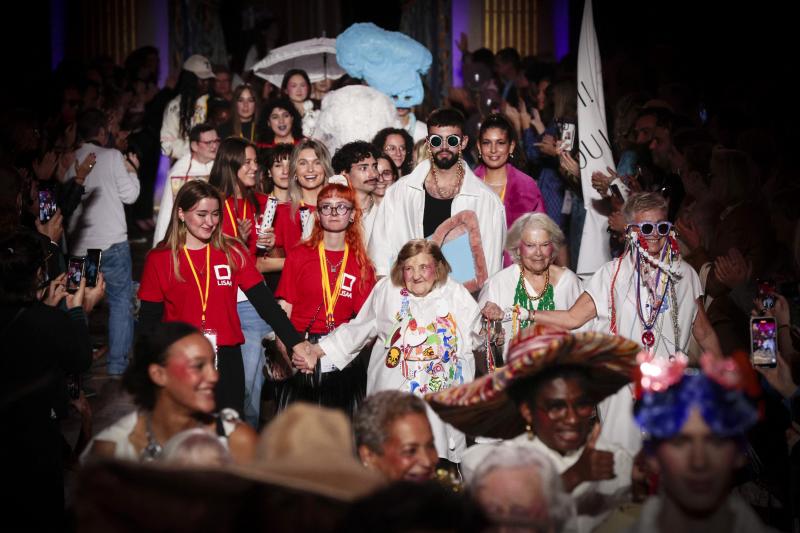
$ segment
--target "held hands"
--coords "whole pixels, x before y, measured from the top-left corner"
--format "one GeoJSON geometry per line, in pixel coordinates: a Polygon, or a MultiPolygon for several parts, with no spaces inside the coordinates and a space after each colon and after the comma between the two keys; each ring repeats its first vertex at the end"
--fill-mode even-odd
{"type": "Polygon", "coordinates": [[[313,373],[318,360],[324,353],[318,345],[312,345],[307,340],[293,347],[292,361],[293,365],[298,368],[301,372],[308,374],[313,373]]]}

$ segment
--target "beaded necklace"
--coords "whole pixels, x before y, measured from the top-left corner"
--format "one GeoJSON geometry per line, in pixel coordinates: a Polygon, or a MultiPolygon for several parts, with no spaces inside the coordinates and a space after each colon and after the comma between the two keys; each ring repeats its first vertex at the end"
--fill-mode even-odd
{"type": "Polygon", "coordinates": [[[527,328],[531,322],[530,320],[520,320],[519,307],[529,311],[533,310],[544,311],[555,310],[554,297],[554,288],[550,282],[549,273],[549,268],[545,270],[545,285],[541,293],[537,296],[531,296],[526,286],[522,267],[520,265],[520,276],[515,290],[514,303],[514,309],[512,313],[512,335],[515,337],[519,330],[527,328]]]}

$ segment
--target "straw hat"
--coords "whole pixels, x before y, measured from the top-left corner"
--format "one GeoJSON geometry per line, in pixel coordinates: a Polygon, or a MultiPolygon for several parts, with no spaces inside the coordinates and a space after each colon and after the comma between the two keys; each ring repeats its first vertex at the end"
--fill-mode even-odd
{"type": "Polygon", "coordinates": [[[515,437],[524,432],[526,423],[506,391],[511,384],[521,378],[531,377],[557,365],[572,365],[586,367],[590,377],[590,393],[594,400],[599,401],[614,393],[631,380],[633,370],[636,366],[636,355],[641,349],[638,344],[625,338],[596,332],[570,333],[560,329],[540,326],[535,326],[520,333],[510,344],[506,365],[489,374],[469,383],[427,395],[425,399],[443,420],[469,435],[508,439],[515,437]]]}
{"type": "Polygon", "coordinates": [[[351,425],[345,415],[340,411],[298,402],[291,405],[271,422],[261,434],[253,463],[244,467],[231,467],[240,475],[257,480],[323,495],[342,501],[353,501],[371,492],[385,484],[384,477],[364,467],[356,458],[351,425]]]}

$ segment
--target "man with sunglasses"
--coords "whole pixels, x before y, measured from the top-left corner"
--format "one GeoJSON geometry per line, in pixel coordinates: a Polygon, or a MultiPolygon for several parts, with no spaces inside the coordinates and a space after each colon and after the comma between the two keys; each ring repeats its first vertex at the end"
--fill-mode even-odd
{"type": "Polygon", "coordinates": [[[502,268],[502,247],[505,239],[506,229],[504,208],[498,196],[473,173],[460,155],[467,145],[468,139],[464,132],[464,117],[458,110],[442,107],[432,112],[428,119],[427,149],[430,159],[420,162],[413,171],[387,190],[384,201],[379,205],[369,247],[369,252],[378,276],[386,276],[400,248],[410,240],[430,237],[442,223],[461,212],[473,211],[478,221],[480,241],[489,277],[502,268]]]}
{"type": "MultiPolygon", "coordinates": [[[[537,324],[553,325],[567,329],[575,329],[594,319],[592,330],[610,333],[632,339],[658,358],[668,358],[677,352],[687,353],[692,335],[703,351],[722,356],[719,341],[707,317],[702,300],[702,287],[696,271],[679,257],[678,249],[671,223],[667,219],[667,201],[657,192],[633,194],[626,203],[622,211],[627,223],[626,238],[628,243],[622,256],[603,265],[586,284],[584,291],[573,306],[568,311],[537,311],[531,319],[537,324]]],[[[604,421],[604,433],[611,442],[617,443],[635,455],[641,447],[641,436],[629,414],[632,397],[629,388],[624,388],[599,406],[604,421]]]]}

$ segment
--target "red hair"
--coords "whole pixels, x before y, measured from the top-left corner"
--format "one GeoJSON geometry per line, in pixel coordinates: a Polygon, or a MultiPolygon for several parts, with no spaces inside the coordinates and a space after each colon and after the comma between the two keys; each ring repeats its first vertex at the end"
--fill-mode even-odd
{"type": "Polygon", "coordinates": [[[348,245],[352,256],[356,259],[359,269],[360,279],[359,283],[363,284],[370,273],[375,271],[367,253],[361,225],[362,211],[356,200],[355,190],[347,186],[336,183],[330,183],[321,189],[317,198],[317,215],[314,227],[310,236],[304,243],[308,247],[316,249],[323,240],[324,234],[320,219],[319,206],[323,200],[336,197],[349,202],[354,206],[353,213],[353,221],[345,231],[345,241],[348,245]]]}

